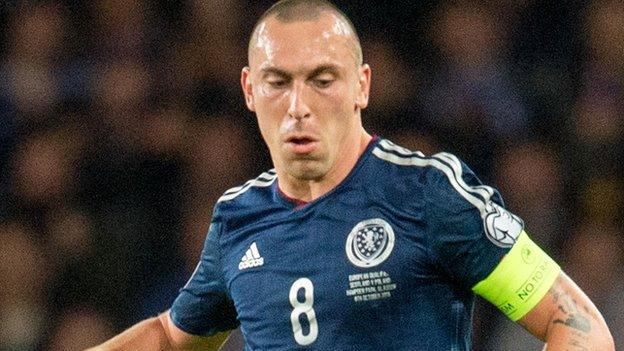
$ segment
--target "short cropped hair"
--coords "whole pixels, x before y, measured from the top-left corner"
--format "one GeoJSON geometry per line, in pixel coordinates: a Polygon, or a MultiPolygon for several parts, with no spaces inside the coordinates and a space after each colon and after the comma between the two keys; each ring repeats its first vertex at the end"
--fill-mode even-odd
{"type": "Polygon", "coordinates": [[[248,55],[250,56],[258,27],[268,18],[273,16],[281,22],[289,23],[299,21],[306,21],[315,20],[325,13],[331,13],[335,15],[346,23],[353,34],[355,55],[358,65],[362,65],[363,56],[359,37],[353,24],[346,14],[329,1],[325,0],[280,0],[263,13],[254,26],[249,42],[248,51],[248,55]]]}

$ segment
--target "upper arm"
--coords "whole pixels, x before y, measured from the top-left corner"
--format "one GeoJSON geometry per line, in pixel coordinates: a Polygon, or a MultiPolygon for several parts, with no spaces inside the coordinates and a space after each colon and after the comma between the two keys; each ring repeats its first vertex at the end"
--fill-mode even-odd
{"type": "Polygon", "coordinates": [[[168,340],[173,349],[178,350],[218,350],[221,345],[226,341],[230,331],[218,333],[208,337],[191,334],[184,331],[176,326],[171,319],[168,311],[163,313],[158,317],[162,325],[168,340]]]}
{"type": "Polygon", "coordinates": [[[471,287],[474,292],[485,298],[501,310],[511,319],[518,322],[537,337],[550,343],[562,328],[581,333],[590,328],[592,344],[598,337],[605,347],[599,350],[609,350],[610,333],[601,315],[585,294],[562,272],[558,264],[534,243],[530,239],[524,228],[522,220],[505,209],[500,194],[492,188],[482,185],[468,167],[451,154],[435,154],[427,162],[440,172],[430,172],[427,180],[429,185],[424,195],[427,210],[428,238],[434,260],[460,285],[471,287]]]}
{"type": "Polygon", "coordinates": [[[583,291],[564,273],[560,272],[557,278],[547,293],[534,308],[518,321],[525,329],[543,341],[556,342],[552,337],[557,329],[563,329],[564,334],[571,335],[580,342],[587,340],[591,336],[608,343],[611,338],[605,322],[599,311],[583,291]]]}
{"type": "Polygon", "coordinates": [[[456,283],[463,288],[470,288],[485,278],[508,252],[523,228],[523,222],[504,208],[502,197],[494,188],[483,185],[473,172],[462,162],[450,154],[436,154],[427,160],[433,167],[426,174],[427,185],[423,195],[426,211],[426,235],[432,258],[436,265],[456,283]]]}
{"type": "Polygon", "coordinates": [[[234,329],[238,326],[237,315],[234,305],[229,293],[225,279],[219,240],[221,229],[220,218],[215,215],[211,224],[198,265],[191,277],[172,304],[168,318],[180,329],[195,335],[209,336],[219,332],[234,329]]]}

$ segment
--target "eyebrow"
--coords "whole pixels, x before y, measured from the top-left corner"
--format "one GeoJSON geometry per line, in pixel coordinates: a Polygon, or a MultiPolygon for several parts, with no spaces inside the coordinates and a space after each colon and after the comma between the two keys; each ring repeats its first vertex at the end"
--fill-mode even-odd
{"type": "MultiPolygon", "coordinates": [[[[327,72],[335,74],[339,74],[339,67],[333,64],[321,64],[313,69],[308,76],[311,77],[317,76],[323,73],[327,72]]],[[[261,69],[262,74],[265,78],[268,75],[273,74],[284,77],[289,77],[292,75],[288,71],[275,67],[266,67],[261,69]]]]}
{"type": "Polygon", "coordinates": [[[272,74],[281,76],[286,77],[290,76],[290,75],[287,71],[280,69],[276,67],[267,67],[261,69],[262,75],[263,77],[267,77],[265,76],[272,74]]]}
{"type": "Polygon", "coordinates": [[[314,77],[326,72],[336,74],[338,74],[338,68],[336,65],[332,64],[322,64],[314,69],[309,76],[314,77]]]}

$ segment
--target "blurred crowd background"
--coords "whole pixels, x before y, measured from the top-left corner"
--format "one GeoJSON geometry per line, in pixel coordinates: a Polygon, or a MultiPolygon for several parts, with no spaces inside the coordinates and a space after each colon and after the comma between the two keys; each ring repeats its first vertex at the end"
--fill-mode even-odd
{"type": "MultiPolygon", "coordinates": [[[[214,203],[221,193],[271,167],[266,149],[259,136],[253,114],[246,111],[239,87],[239,71],[246,63],[247,40],[256,18],[273,2],[254,0],[97,0],[7,1],[0,2],[0,311],[0,350],[77,350],[100,342],[138,321],[167,309],[197,263],[214,203]]],[[[391,1],[336,1],[360,30],[365,60],[373,69],[371,104],[362,116],[368,130],[404,146],[430,154],[442,150],[458,154],[484,181],[500,189],[509,208],[523,218],[534,239],[555,257],[605,314],[619,349],[624,347],[623,211],[624,59],[624,1],[540,1],[536,0],[396,2],[391,1]]],[[[484,302],[478,302],[475,318],[475,350],[538,350],[541,344],[484,302]]]]}

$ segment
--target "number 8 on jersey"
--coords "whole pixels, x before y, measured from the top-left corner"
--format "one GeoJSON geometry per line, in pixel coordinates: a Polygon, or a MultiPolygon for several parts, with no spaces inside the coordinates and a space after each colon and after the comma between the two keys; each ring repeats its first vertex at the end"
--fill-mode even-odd
{"type": "Polygon", "coordinates": [[[293,283],[290,289],[289,298],[293,310],[291,313],[291,321],[295,340],[299,344],[303,346],[309,345],[315,341],[318,335],[318,326],[315,312],[313,308],[314,299],[313,294],[313,283],[307,278],[300,278],[293,283]],[[308,334],[304,334],[299,318],[301,314],[305,314],[309,323],[309,330],[308,334]],[[298,299],[298,293],[302,288],[304,292],[304,301],[300,302],[298,299]]]}

